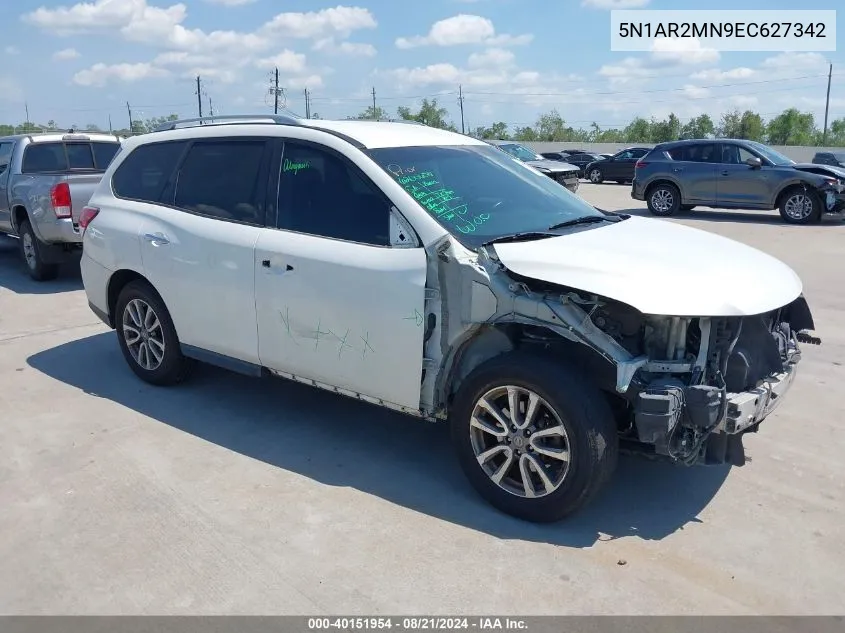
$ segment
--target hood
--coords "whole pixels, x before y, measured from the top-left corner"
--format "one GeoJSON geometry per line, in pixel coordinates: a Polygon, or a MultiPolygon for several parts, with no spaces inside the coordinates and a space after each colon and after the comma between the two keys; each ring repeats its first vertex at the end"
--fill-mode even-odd
{"type": "Polygon", "coordinates": [[[546,170],[552,172],[577,171],[578,167],[574,165],[564,162],[545,159],[539,159],[541,160],[525,161],[525,163],[533,167],[546,170]]]}
{"type": "Polygon", "coordinates": [[[790,167],[801,170],[810,169],[817,171],[825,171],[838,178],[845,179],[845,168],[831,165],[808,163],[796,163],[790,167]]]}
{"type": "Polygon", "coordinates": [[[802,283],[794,271],[779,260],[749,246],[711,233],[662,220],[630,217],[613,224],[603,223],[589,229],[553,238],[494,245],[497,255],[506,268],[521,276],[569,287],[625,303],[645,314],[676,316],[739,316],[760,314],[783,307],[802,293],[802,283]]]}

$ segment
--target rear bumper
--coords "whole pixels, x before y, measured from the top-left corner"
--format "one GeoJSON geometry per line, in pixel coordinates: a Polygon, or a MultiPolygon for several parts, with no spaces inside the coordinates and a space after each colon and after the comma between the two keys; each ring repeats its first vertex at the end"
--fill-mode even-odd
{"type": "Polygon", "coordinates": [[[636,178],[632,181],[632,186],[630,194],[633,199],[640,201],[645,201],[644,188],[636,178]]]}
{"type": "Polygon", "coordinates": [[[70,218],[64,219],[50,218],[35,218],[32,225],[34,230],[41,241],[47,244],[64,244],[77,245],[81,246],[82,242],[82,236],[77,224],[70,218]]]}
{"type": "Polygon", "coordinates": [[[86,293],[89,306],[94,313],[110,327],[113,327],[109,313],[108,296],[108,284],[111,277],[111,272],[83,252],[80,264],[80,270],[84,289],[86,293]]]}

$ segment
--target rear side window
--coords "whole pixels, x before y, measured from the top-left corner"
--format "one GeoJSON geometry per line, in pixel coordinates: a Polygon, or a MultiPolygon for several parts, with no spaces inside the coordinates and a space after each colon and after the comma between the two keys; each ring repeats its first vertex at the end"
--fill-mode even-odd
{"type": "Polygon", "coordinates": [[[2,174],[8,167],[10,161],[13,148],[13,143],[0,143],[0,174],[2,174]]]}
{"type": "Polygon", "coordinates": [[[267,172],[262,169],[267,143],[264,139],[251,140],[234,140],[199,142],[193,144],[179,170],[174,206],[199,214],[226,220],[263,225],[263,201],[267,183],[267,172]]]}
{"type": "Polygon", "coordinates": [[[112,187],[115,195],[120,198],[149,202],[160,202],[164,190],[186,146],[184,141],[175,141],[149,144],[138,147],[127,156],[114,173],[112,180],[112,187]]]}
{"type": "Polygon", "coordinates": [[[676,161],[694,162],[715,163],[720,162],[721,157],[718,151],[718,146],[713,143],[708,143],[704,144],[696,144],[684,145],[669,149],[667,152],[672,159],[676,161]]]}

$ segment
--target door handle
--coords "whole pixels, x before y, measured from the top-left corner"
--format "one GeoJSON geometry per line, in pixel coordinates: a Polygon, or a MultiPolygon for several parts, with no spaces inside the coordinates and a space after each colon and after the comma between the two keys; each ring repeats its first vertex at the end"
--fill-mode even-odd
{"type": "Polygon", "coordinates": [[[156,234],[148,233],[143,236],[146,240],[154,244],[165,245],[170,243],[168,239],[162,234],[156,234]]]}
{"type": "Polygon", "coordinates": [[[726,176],[728,176],[730,172],[726,170],[725,170],[721,172],[721,175],[726,176]]]}
{"type": "MultiPolygon", "coordinates": [[[[267,259],[263,259],[261,263],[262,267],[269,269],[272,268],[271,260],[267,259]]],[[[291,265],[287,264],[285,268],[284,272],[288,272],[293,271],[293,267],[291,265]]]]}
{"type": "Polygon", "coordinates": [[[672,172],[680,172],[684,171],[684,168],[673,168],[672,172]]]}

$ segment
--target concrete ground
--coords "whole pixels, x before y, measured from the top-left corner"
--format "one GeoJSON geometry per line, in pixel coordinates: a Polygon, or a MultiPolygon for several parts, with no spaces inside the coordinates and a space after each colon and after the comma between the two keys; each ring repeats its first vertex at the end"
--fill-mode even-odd
{"type": "MultiPolygon", "coordinates": [[[[841,273],[845,223],[838,221],[812,227],[786,227],[775,214],[700,211],[674,221],[741,240],[785,260],[801,275],[824,345],[806,348],[800,379],[783,405],[746,444],[753,462],[742,468],[683,469],[624,457],[610,489],[586,510],[565,523],[535,527],[498,514],[476,496],[453,461],[445,429],[283,381],[252,379],[206,367],[190,383],[175,389],[155,389],[138,381],[123,362],[114,337],[88,310],[77,267],[70,266],[59,281],[35,285],[24,274],[13,242],[0,244],[0,613],[12,614],[816,614],[842,612],[845,569],[845,407],[842,402],[845,296],[841,273]]],[[[645,213],[623,185],[584,185],[579,194],[599,207],[645,213]]]]}

